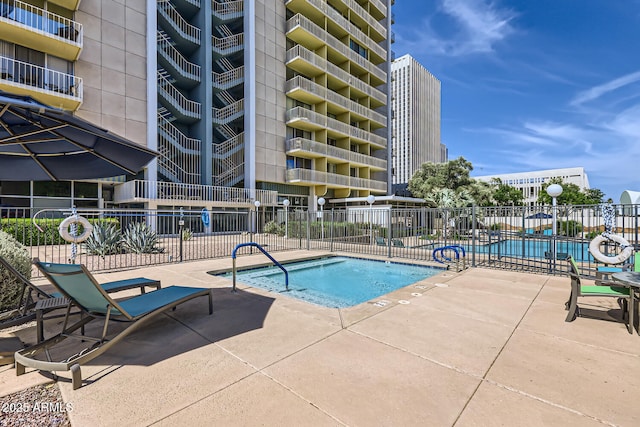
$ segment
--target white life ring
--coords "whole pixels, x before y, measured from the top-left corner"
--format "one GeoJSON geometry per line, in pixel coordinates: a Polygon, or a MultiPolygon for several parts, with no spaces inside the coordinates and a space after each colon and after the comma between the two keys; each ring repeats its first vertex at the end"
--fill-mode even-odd
{"type": "Polygon", "coordinates": [[[607,237],[600,235],[596,236],[589,244],[589,251],[595,259],[606,264],[620,264],[627,260],[633,253],[634,249],[625,238],[617,235],[611,234],[607,237]],[[605,256],[600,250],[600,245],[606,241],[612,241],[620,245],[624,249],[618,255],[612,256],[605,256]]]}
{"type": "Polygon", "coordinates": [[[75,216],[73,215],[66,218],[60,223],[59,228],[59,234],[65,241],[75,243],[80,243],[88,239],[92,232],[93,227],[85,217],[79,216],[75,216]],[[83,229],[82,233],[76,236],[72,236],[68,228],[73,224],[81,225],[83,229]]]}

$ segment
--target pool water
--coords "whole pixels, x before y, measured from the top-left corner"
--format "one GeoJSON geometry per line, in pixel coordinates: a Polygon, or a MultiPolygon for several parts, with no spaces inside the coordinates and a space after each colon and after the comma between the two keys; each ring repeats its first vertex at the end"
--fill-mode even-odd
{"type": "MultiPolygon", "coordinates": [[[[285,274],[276,266],[240,271],[236,275],[237,281],[256,287],[279,293],[286,292],[289,296],[327,307],[342,308],[359,304],[440,273],[442,269],[431,267],[344,257],[332,257],[321,259],[285,264],[289,277],[289,291],[285,291],[285,274]]],[[[225,277],[231,278],[233,273],[226,273],[225,277]]]]}
{"type": "MultiPolygon", "coordinates": [[[[505,240],[490,244],[478,245],[474,246],[477,253],[491,253],[492,256],[505,256],[529,258],[537,258],[544,259],[546,251],[551,251],[552,240],[518,239],[513,240],[505,240]]],[[[583,262],[593,261],[593,258],[589,252],[589,243],[557,241],[557,253],[567,253],[573,257],[576,261],[583,262]]],[[[470,245],[464,249],[471,253],[472,249],[470,245]]]]}

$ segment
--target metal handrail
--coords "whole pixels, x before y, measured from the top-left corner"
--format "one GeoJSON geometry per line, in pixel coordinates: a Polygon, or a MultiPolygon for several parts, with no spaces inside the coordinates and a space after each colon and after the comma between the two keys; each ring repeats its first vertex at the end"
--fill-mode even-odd
{"type": "Polygon", "coordinates": [[[233,292],[237,291],[236,290],[236,253],[239,248],[249,246],[256,247],[266,256],[277,266],[284,272],[285,276],[285,287],[287,291],[289,290],[288,283],[288,271],[276,260],[260,245],[254,242],[248,242],[246,243],[240,243],[233,249],[231,257],[232,257],[233,269],[233,292]]]}

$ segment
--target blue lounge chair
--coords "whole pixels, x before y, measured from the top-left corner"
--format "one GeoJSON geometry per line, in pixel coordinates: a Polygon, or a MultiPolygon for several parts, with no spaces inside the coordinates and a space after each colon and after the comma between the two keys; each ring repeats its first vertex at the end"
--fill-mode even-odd
{"type": "Polygon", "coordinates": [[[200,296],[208,297],[210,315],[213,311],[212,304],[212,294],[210,289],[172,286],[146,293],[121,301],[115,301],[96,281],[84,265],[47,263],[34,259],[34,264],[69,301],[64,324],[60,333],[38,344],[15,353],[16,374],[23,375],[26,367],[49,371],[72,371],[73,390],[79,388],[82,382],[80,366],[105,352],[111,347],[158,315],[172,309],[178,305],[200,296]],[[52,348],[65,339],[75,336],[83,341],[94,341],[89,347],[59,361],[48,360],[52,348]],[[81,328],[91,321],[99,318],[104,319],[101,337],[89,337],[84,334],[71,334],[81,328]],[[109,340],[106,338],[110,320],[130,322],[130,326],[109,340]],[[69,326],[69,314],[73,304],[81,309],[81,319],[69,326]]]}

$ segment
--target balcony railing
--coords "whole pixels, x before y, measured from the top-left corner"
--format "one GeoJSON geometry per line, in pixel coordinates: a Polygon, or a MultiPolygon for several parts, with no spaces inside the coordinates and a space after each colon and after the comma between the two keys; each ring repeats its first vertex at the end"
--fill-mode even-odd
{"type": "Polygon", "coordinates": [[[164,93],[168,101],[171,101],[173,107],[180,110],[180,112],[186,116],[197,119],[199,119],[201,115],[201,105],[199,102],[193,101],[187,98],[170,82],[159,72],[157,73],[158,89],[164,93]]]}
{"type": "Polygon", "coordinates": [[[228,88],[232,87],[242,82],[244,77],[244,65],[226,72],[221,73],[217,73],[214,71],[212,71],[212,81],[214,86],[219,89],[228,88]]]}
{"type": "Polygon", "coordinates": [[[82,88],[82,78],[25,62],[2,56],[0,56],[0,80],[5,83],[12,85],[28,86],[29,89],[36,89],[39,91],[46,92],[60,96],[74,98],[81,102],[83,97],[82,88]]]}
{"type": "Polygon", "coordinates": [[[180,33],[184,39],[188,40],[200,46],[201,41],[201,29],[192,25],[185,20],[170,2],[169,0],[157,0],[158,10],[160,13],[164,14],[167,20],[172,23],[174,29],[180,33]]]}
{"type": "Polygon", "coordinates": [[[326,1],[316,0],[306,0],[311,4],[336,23],[337,25],[345,30],[361,44],[368,48],[372,52],[382,59],[386,59],[386,50],[366,35],[356,26],[343,16],[336,10],[330,6],[326,1]]]}
{"type": "Polygon", "coordinates": [[[286,141],[286,152],[289,154],[294,151],[301,151],[321,155],[336,160],[348,161],[348,162],[382,169],[386,169],[387,164],[386,160],[351,151],[308,139],[298,137],[286,141]]]}
{"type": "Polygon", "coordinates": [[[385,3],[384,3],[380,0],[370,0],[370,2],[373,6],[379,10],[382,15],[387,16],[387,7],[385,3]]]}
{"type": "Polygon", "coordinates": [[[254,201],[260,201],[262,205],[277,205],[277,192],[268,190],[258,190],[230,187],[175,183],[152,181],[134,180],[116,186],[114,193],[114,202],[121,203],[135,201],[169,200],[178,203],[182,201],[192,200],[202,204],[208,203],[231,204],[243,204],[249,207],[253,205],[254,201]]]}
{"type": "Polygon", "coordinates": [[[347,45],[328,33],[320,27],[304,16],[300,14],[296,14],[287,21],[286,31],[287,35],[298,26],[324,43],[347,59],[357,64],[369,72],[383,82],[386,82],[386,72],[351,49],[347,45]]]}
{"type": "Polygon", "coordinates": [[[244,113],[244,99],[241,99],[231,104],[219,109],[215,108],[212,108],[212,115],[214,122],[219,123],[226,123],[244,113]]]}
{"type": "Polygon", "coordinates": [[[222,38],[218,38],[212,35],[212,44],[214,51],[220,54],[225,54],[242,49],[244,41],[244,34],[240,33],[228,37],[222,38]]]}
{"type": "Polygon", "coordinates": [[[244,0],[229,1],[219,2],[215,0],[211,0],[212,2],[212,8],[213,14],[221,20],[230,19],[241,16],[243,12],[244,6],[244,0]]]}
{"type": "Polygon", "coordinates": [[[361,189],[367,189],[379,191],[386,191],[387,187],[385,182],[368,179],[360,178],[313,170],[298,168],[286,170],[286,180],[288,183],[303,182],[313,183],[319,185],[326,185],[338,187],[343,187],[361,189]]]}
{"type": "Polygon", "coordinates": [[[166,58],[174,63],[176,68],[180,70],[183,74],[183,75],[191,77],[195,80],[200,81],[201,67],[198,65],[187,60],[171,43],[170,39],[165,35],[159,32],[157,34],[157,43],[160,51],[166,58]]]}
{"type": "Polygon", "coordinates": [[[315,124],[320,127],[324,127],[340,134],[347,136],[382,147],[387,147],[387,142],[386,138],[380,136],[340,121],[301,107],[295,107],[287,111],[286,118],[287,123],[296,120],[304,120],[315,124]]]}
{"type": "Polygon", "coordinates": [[[289,92],[297,88],[319,96],[331,103],[342,107],[360,116],[378,123],[382,127],[386,126],[386,117],[348,98],[342,96],[335,92],[305,78],[301,76],[296,76],[286,82],[286,91],[289,92]]]}
{"type": "Polygon", "coordinates": [[[8,21],[12,23],[22,25],[38,31],[43,32],[71,43],[82,46],[82,24],[27,3],[17,0],[3,0],[0,4],[0,18],[8,21]]]}
{"type": "Polygon", "coordinates": [[[301,45],[296,45],[287,51],[286,56],[287,63],[291,62],[294,58],[299,57],[321,70],[326,70],[327,73],[336,78],[340,79],[343,83],[347,84],[373,98],[382,104],[386,104],[387,100],[386,94],[335,65],[317,55],[308,49],[301,45]]]}
{"type": "Polygon", "coordinates": [[[372,16],[361,6],[354,0],[342,0],[347,6],[361,18],[379,34],[383,39],[386,38],[387,31],[385,27],[372,16]]]}

